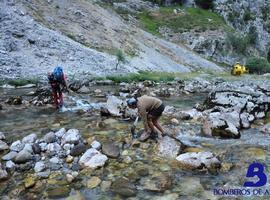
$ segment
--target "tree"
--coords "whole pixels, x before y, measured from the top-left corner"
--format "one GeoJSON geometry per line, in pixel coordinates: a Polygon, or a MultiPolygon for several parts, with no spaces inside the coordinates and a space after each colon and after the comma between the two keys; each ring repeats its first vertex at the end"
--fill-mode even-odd
{"type": "Polygon", "coordinates": [[[119,49],[116,54],[117,61],[116,66],[116,71],[118,66],[121,62],[124,63],[125,63],[126,59],[125,60],[125,56],[122,50],[119,49]]]}

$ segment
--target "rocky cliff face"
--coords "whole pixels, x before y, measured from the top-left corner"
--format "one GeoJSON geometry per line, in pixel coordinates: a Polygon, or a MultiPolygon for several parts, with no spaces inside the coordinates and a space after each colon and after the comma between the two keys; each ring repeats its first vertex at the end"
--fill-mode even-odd
{"type": "MultiPolygon", "coordinates": [[[[264,0],[253,1],[249,0],[240,1],[240,0],[232,1],[234,0],[214,0],[214,11],[224,18],[229,27],[225,29],[208,30],[200,32],[193,30],[181,33],[174,33],[164,27],[160,31],[167,39],[176,42],[182,42],[196,52],[206,57],[222,63],[232,64],[237,61],[245,62],[247,56],[257,56],[266,57],[270,49],[270,1],[264,0]],[[252,41],[248,41],[250,37],[252,37],[252,41]],[[238,49],[238,46],[243,46],[238,49]]],[[[193,0],[184,0],[184,6],[193,7],[197,7],[193,0]]]]}
{"type": "Polygon", "coordinates": [[[44,75],[56,65],[62,65],[68,74],[73,76],[85,76],[108,75],[146,70],[178,72],[187,72],[198,69],[202,69],[223,70],[215,64],[201,57],[183,46],[172,43],[156,37],[142,30],[131,24],[128,24],[112,10],[101,7],[93,1],[57,0],[59,1],[27,0],[5,0],[0,2],[0,29],[1,33],[0,48],[0,79],[7,78],[30,77],[44,75]],[[115,71],[116,61],[116,57],[109,53],[117,49],[122,49],[127,56],[127,62],[119,67],[115,71]]]}
{"type": "Polygon", "coordinates": [[[270,45],[270,1],[266,0],[259,0],[255,1],[251,0],[246,0],[242,1],[238,0],[234,1],[230,0],[215,0],[215,10],[222,16],[223,16],[227,23],[234,27],[238,31],[243,34],[247,34],[251,27],[255,27],[255,31],[256,31],[258,35],[256,39],[256,48],[261,51],[265,52],[269,51],[270,45]]]}

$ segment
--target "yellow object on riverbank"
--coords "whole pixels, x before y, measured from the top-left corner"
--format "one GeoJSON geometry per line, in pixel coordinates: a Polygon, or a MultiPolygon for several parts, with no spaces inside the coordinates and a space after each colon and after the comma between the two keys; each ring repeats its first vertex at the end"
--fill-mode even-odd
{"type": "Polygon", "coordinates": [[[240,75],[245,73],[249,73],[249,69],[243,65],[242,65],[238,62],[234,64],[232,68],[231,73],[233,75],[240,75]]]}

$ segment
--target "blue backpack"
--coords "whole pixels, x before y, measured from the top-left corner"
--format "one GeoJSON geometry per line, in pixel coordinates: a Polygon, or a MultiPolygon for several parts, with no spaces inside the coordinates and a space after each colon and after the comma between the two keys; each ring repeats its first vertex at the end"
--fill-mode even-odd
{"type": "Polygon", "coordinates": [[[63,81],[63,71],[62,67],[58,66],[57,68],[56,66],[53,72],[54,80],[60,83],[64,82],[63,81]]]}

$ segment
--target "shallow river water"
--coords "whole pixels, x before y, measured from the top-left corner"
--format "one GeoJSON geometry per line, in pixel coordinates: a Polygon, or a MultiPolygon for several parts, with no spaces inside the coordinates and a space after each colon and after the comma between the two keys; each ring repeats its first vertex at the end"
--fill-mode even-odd
{"type": "MultiPolygon", "coordinates": [[[[259,126],[266,122],[262,121],[255,122],[251,129],[241,131],[242,135],[240,139],[227,139],[209,138],[202,136],[200,132],[201,124],[193,120],[188,121],[181,121],[178,130],[178,137],[184,144],[194,147],[186,150],[189,151],[211,151],[222,161],[222,169],[217,173],[213,173],[202,171],[199,172],[180,169],[174,162],[158,157],[155,152],[155,142],[151,143],[151,147],[144,149],[133,147],[127,150],[129,156],[133,159],[130,164],[123,163],[118,160],[110,159],[108,163],[104,168],[93,171],[83,171],[79,179],[71,184],[67,183],[61,175],[59,175],[59,182],[53,183],[57,186],[68,188],[70,199],[79,199],[83,196],[86,199],[123,199],[109,190],[105,190],[101,187],[90,189],[85,186],[85,182],[92,176],[97,176],[103,181],[110,181],[118,177],[127,177],[134,182],[138,189],[135,199],[230,199],[234,197],[219,196],[213,194],[213,190],[219,188],[242,188],[245,178],[247,168],[252,162],[257,161],[265,165],[267,174],[269,175],[270,156],[269,153],[270,136],[259,132],[259,126]],[[171,177],[172,185],[165,193],[160,193],[148,192],[139,186],[156,174],[167,174],[171,177]],[[150,172],[145,176],[142,176],[134,172],[142,167],[150,172]]],[[[102,118],[98,115],[92,112],[83,112],[82,110],[94,109],[99,107],[107,100],[104,98],[93,98],[86,95],[81,95],[65,96],[66,105],[62,112],[57,112],[53,107],[49,106],[40,107],[34,106],[6,106],[3,102],[7,97],[17,95],[23,95],[23,99],[30,99],[25,95],[32,89],[12,89],[8,90],[0,89],[0,103],[2,103],[4,108],[0,113],[0,131],[5,133],[9,144],[18,139],[35,132],[40,137],[52,130],[56,131],[62,127],[79,129],[85,140],[94,136],[100,143],[111,141],[121,143],[130,135],[129,128],[131,123],[110,118],[102,118]],[[97,124],[102,120],[105,125],[101,127],[97,124]]],[[[194,94],[192,95],[184,95],[180,97],[172,97],[163,99],[166,105],[174,106],[186,110],[190,109],[197,103],[201,103],[206,99],[206,94],[194,94]]],[[[4,182],[0,183],[0,196],[8,195],[11,196],[22,188],[24,176],[15,173],[13,177],[4,182]]],[[[40,187],[35,187],[22,192],[22,199],[29,198],[26,193],[31,193],[38,199],[47,199],[47,189],[51,186],[49,181],[40,181],[40,187]]],[[[270,196],[260,197],[238,197],[234,199],[270,199],[270,196]]],[[[165,126],[169,121],[165,118],[160,119],[165,126]]],[[[269,184],[264,187],[270,189],[269,184]]],[[[108,92],[112,88],[107,88],[108,92]]]]}

